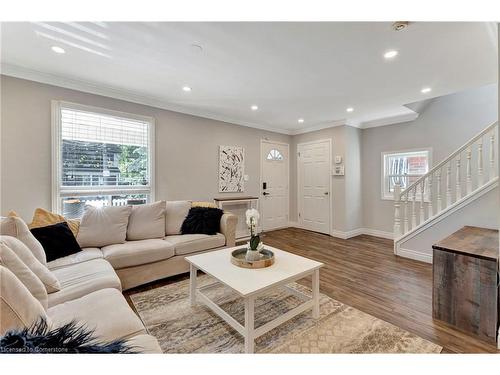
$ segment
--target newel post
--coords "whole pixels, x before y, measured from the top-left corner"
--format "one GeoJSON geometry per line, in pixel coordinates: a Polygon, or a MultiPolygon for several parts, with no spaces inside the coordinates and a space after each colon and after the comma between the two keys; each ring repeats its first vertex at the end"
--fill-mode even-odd
{"type": "Polygon", "coordinates": [[[395,209],[394,218],[394,237],[395,239],[401,236],[401,203],[400,198],[401,192],[401,188],[399,183],[395,183],[394,194],[394,205],[395,209]]]}

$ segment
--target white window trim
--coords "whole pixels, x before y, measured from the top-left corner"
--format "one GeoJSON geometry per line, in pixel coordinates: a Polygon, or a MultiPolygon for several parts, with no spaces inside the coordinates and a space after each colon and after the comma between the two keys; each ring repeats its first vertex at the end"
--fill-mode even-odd
{"type": "MultiPolygon", "coordinates": [[[[418,152],[422,152],[427,151],[429,155],[428,162],[428,168],[429,172],[432,169],[433,151],[432,147],[425,147],[421,148],[406,149],[391,151],[385,151],[381,153],[381,200],[394,201],[394,197],[392,193],[391,196],[385,194],[385,156],[390,154],[405,153],[418,152]]],[[[425,197],[425,201],[427,201],[427,197],[425,197]]]]}
{"type": "Polygon", "coordinates": [[[58,213],[62,213],[61,201],[60,197],[69,196],[79,196],[98,193],[103,195],[116,194],[121,192],[148,193],[151,202],[155,202],[155,172],[156,174],[155,161],[156,156],[155,147],[155,119],[151,117],[111,110],[104,108],[63,101],[52,100],[51,103],[52,161],[51,171],[52,181],[52,211],[58,213]],[[133,119],[148,122],[151,127],[149,132],[148,147],[150,156],[148,173],[149,175],[149,185],[146,189],[142,186],[130,187],[126,189],[109,187],[90,187],[81,189],[67,188],[62,188],[60,183],[61,177],[61,108],[67,108],[133,119]]]}

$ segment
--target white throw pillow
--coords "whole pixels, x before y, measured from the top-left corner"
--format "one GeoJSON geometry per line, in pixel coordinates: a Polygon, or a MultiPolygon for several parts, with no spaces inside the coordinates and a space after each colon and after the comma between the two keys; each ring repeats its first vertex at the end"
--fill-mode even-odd
{"type": "Polygon", "coordinates": [[[0,235],[3,235],[15,237],[27,246],[39,262],[46,266],[47,264],[45,251],[39,241],[32,234],[24,220],[18,217],[10,216],[0,218],[0,235]]]}
{"type": "Polygon", "coordinates": [[[189,211],[191,207],[191,201],[166,201],[166,227],[165,229],[166,235],[176,235],[181,234],[181,228],[182,224],[187,216],[189,211]]]}
{"type": "Polygon", "coordinates": [[[34,324],[39,318],[44,318],[49,326],[52,324],[43,307],[40,303],[29,291],[26,287],[10,270],[5,267],[0,265],[0,336],[4,335],[7,330],[28,328],[34,324]]]}
{"type": "Polygon", "coordinates": [[[7,268],[23,283],[31,293],[42,305],[45,310],[47,310],[48,304],[48,296],[44,285],[41,281],[8,246],[3,243],[0,243],[0,265],[1,265],[7,268]]]}
{"type": "Polygon", "coordinates": [[[81,220],[77,241],[82,248],[89,247],[101,247],[114,244],[124,243],[126,239],[127,229],[129,217],[132,210],[131,206],[123,206],[96,208],[88,205],[81,220]]]}
{"type": "Polygon", "coordinates": [[[165,201],[161,201],[150,204],[133,206],[129,219],[127,231],[127,241],[159,238],[165,237],[165,213],[166,205],[165,201]]]}
{"type": "Polygon", "coordinates": [[[61,286],[58,280],[52,272],[44,265],[38,261],[26,245],[17,238],[9,236],[0,236],[0,243],[2,243],[11,249],[23,262],[41,281],[44,285],[48,293],[56,292],[60,290],[61,286]]]}

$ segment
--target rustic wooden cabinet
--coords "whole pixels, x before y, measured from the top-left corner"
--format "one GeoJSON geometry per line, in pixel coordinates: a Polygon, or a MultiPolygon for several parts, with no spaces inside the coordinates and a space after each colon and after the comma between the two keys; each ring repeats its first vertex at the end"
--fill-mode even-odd
{"type": "Polygon", "coordinates": [[[491,343],[495,343],[497,338],[498,322],[498,270],[499,234],[497,230],[466,226],[433,246],[433,317],[452,325],[459,329],[491,343]]]}

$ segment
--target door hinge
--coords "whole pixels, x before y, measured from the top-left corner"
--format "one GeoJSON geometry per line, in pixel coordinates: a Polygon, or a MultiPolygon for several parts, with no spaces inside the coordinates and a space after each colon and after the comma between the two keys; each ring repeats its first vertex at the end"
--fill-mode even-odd
{"type": "Polygon", "coordinates": [[[300,158],[301,154],[300,152],[296,153],[298,154],[298,158],[299,156],[300,158]]]}
{"type": "Polygon", "coordinates": [[[298,216],[301,217],[301,213],[298,213],[298,216]]]}

